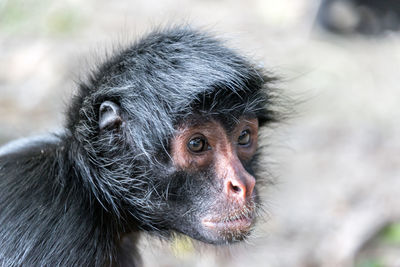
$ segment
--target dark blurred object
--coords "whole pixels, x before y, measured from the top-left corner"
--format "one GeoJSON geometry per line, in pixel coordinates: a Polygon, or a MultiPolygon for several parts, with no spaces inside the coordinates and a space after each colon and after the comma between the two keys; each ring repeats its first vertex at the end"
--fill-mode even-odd
{"type": "Polygon", "coordinates": [[[347,34],[358,33],[366,35],[378,35],[387,31],[400,31],[400,0],[322,0],[317,17],[317,22],[326,29],[332,32],[342,34],[347,34]]]}

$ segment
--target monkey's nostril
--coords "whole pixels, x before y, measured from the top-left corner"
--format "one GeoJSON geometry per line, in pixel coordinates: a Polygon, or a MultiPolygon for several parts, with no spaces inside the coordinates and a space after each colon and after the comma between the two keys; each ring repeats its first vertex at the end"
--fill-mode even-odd
{"type": "Polygon", "coordinates": [[[231,188],[234,192],[239,193],[240,193],[241,189],[239,186],[234,186],[236,185],[231,184],[231,188]]]}
{"type": "Polygon", "coordinates": [[[228,181],[226,185],[227,193],[230,194],[234,195],[238,197],[243,198],[246,196],[246,190],[245,186],[234,182],[235,181],[228,181]]]}

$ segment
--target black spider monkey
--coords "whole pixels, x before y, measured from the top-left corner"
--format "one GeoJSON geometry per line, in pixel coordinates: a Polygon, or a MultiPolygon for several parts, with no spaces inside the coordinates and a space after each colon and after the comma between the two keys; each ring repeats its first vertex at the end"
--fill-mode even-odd
{"type": "Polygon", "coordinates": [[[214,244],[223,244],[238,241],[247,237],[254,224],[259,201],[255,184],[259,184],[257,157],[258,129],[278,121],[275,92],[270,88],[275,79],[209,35],[187,27],[175,27],[155,31],[110,58],[93,72],[87,82],[82,83],[68,110],[64,133],[12,143],[0,149],[0,266],[137,266],[140,262],[133,237],[145,230],[165,237],[172,233],[182,233],[195,239],[214,244]]]}

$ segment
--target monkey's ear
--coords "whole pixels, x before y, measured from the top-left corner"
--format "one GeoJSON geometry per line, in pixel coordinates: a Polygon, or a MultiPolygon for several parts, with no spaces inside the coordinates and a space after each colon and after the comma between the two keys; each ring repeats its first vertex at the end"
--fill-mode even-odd
{"type": "Polygon", "coordinates": [[[106,101],[101,104],[99,111],[99,126],[100,130],[111,129],[117,128],[121,125],[122,121],[122,119],[120,115],[120,109],[118,105],[110,101],[106,101]]]}

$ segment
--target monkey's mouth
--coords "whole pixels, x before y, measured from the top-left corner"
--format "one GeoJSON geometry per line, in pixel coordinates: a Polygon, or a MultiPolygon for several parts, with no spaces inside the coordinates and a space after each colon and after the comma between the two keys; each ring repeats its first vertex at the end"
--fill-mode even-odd
{"type": "Polygon", "coordinates": [[[227,219],[220,220],[220,221],[216,220],[204,219],[202,222],[203,225],[208,228],[213,229],[220,231],[226,231],[235,230],[244,231],[249,230],[253,221],[253,219],[244,217],[243,218],[227,219]]]}
{"type": "Polygon", "coordinates": [[[234,233],[239,234],[243,234],[248,233],[252,225],[254,218],[254,209],[243,208],[245,209],[238,210],[232,213],[226,214],[222,216],[211,216],[207,217],[202,220],[202,224],[205,228],[210,229],[222,234],[232,234],[234,233]]]}

